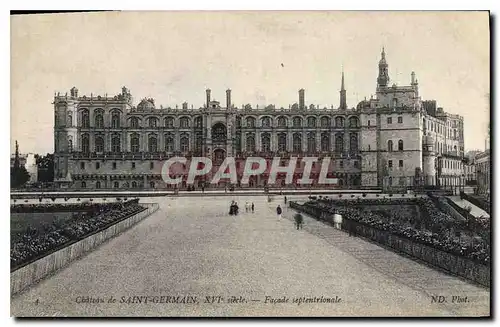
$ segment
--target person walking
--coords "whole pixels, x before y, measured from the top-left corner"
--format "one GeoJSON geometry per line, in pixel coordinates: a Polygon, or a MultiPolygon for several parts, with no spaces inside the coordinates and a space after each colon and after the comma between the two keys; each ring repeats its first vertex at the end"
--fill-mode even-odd
{"type": "Polygon", "coordinates": [[[298,213],[294,216],[296,228],[297,230],[302,229],[303,219],[303,218],[302,214],[298,213]]]}
{"type": "Polygon", "coordinates": [[[282,209],[279,204],[276,209],[277,215],[278,216],[278,220],[282,219],[281,218],[282,213],[282,209]]]}
{"type": "Polygon", "coordinates": [[[287,198],[285,195],[284,200],[285,206],[287,203],[287,198]]]}
{"type": "Polygon", "coordinates": [[[252,201],[251,208],[252,213],[254,213],[254,204],[252,201]]]}

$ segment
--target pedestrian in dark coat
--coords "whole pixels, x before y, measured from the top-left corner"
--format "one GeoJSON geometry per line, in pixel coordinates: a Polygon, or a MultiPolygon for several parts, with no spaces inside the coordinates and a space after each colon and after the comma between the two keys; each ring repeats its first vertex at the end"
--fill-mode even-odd
{"type": "Polygon", "coordinates": [[[252,213],[254,213],[254,204],[252,201],[251,208],[252,213]]]}
{"type": "Polygon", "coordinates": [[[303,222],[303,218],[302,214],[298,213],[294,216],[296,228],[297,230],[302,229],[303,222]]]}
{"type": "Polygon", "coordinates": [[[282,209],[279,204],[276,209],[277,215],[278,216],[278,220],[282,219],[281,218],[282,213],[282,209]]]}

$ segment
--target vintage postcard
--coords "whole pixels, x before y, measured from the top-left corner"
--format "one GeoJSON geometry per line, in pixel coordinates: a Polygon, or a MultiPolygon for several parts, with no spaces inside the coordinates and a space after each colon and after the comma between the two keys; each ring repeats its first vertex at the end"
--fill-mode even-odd
{"type": "Polygon", "coordinates": [[[17,317],[484,317],[490,317],[491,255],[490,66],[490,14],[486,11],[457,12],[279,11],[184,11],[130,12],[126,11],[11,15],[11,106],[10,283],[11,316],[17,317]]]}

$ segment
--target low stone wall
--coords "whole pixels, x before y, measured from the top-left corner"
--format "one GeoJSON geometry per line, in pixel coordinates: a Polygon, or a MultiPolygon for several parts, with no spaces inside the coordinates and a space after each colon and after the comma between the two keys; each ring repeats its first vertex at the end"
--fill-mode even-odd
{"type": "MultiPolygon", "coordinates": [[[[441,268],[451,273],[475,282],[481,285],[489,287],[491,278],[490,273],[490,266],[477,263],[469,259],[436,249],[430,246],[415,242],[406,238],[391,234],[390,232],[377,229],[372,227],[343,217],[343,228],[350,223],[355,229],[356,234],[367,238],[375,242],[421,260],[433,266],[441,268]]],[[[290,207],[294,209],[305,213],[316,219],[333,223],[333,214],[329,213],[318,208],[308,207],[290,201],[290,207]]]]}
{"type": "Polygon", "coordinates": [[[146,217],[158,210],[158,204],[147,204],[141,203],[140,205],[148,208],[141,212],[119,222],[101,231],[91,235],[60,250],[52,253],[38,260],[16,270],[10,274],[10,280],[11,296],[23,290],[65,266],[74,260],[78,258],[110,239],[116,236],[134,225],[146,217]]]}
{"type": "Polygon", "coordinates": [[[472,195],[462,192],[460,192],[460,197],[468,201],[486,212],[490,215],[491,215],[491,204],[474,195],[472,195]]]}

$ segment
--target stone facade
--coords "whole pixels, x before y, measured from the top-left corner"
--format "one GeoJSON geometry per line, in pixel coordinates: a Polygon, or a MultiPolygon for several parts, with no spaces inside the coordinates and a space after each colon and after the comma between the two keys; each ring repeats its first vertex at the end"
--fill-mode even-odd
{"type": "MultiPolygon", "coordinates": [[[[79,96],[77,88],[72,88],[69,95],[54,95],[55,118],[55,177],[61,186],[80,188],[169,188],[161,179],[162,162],[173,156],[210,157],[215,163],[214,170],[228,156],[235,157],[239,167],[247,157],[259,156],[270,160],[278,155],[285,166],[290,158],[298,157],[298,168],[294,180],[298,178],[303,167],[302,157],[331,157],[329,177],[337,177],[341,186],[355,187],[410,186],[416,183],[432,185],[442,182],[444,175],[438,164],[442,156],[450,154],[463,158],[463,117],[446,114],[441,108],[435,108],[435,101],[422,101],[414,72],[409,86],[389,85],[389,69],[383,50],[377,80],[376,96],[362,101],[354,108],[347,107],[343,72],[342,74],[339,107],[323,108],[306,103],[306,90],[299,90],[298,101],[284,108],[270,104],[264,107],[253,107],[249,104],[238,107],[233,104],[231,90],[226,90],[226,104],[213,100],[211,89],[205,92],[206,100],[204,106],[196,109],[186,103],[174,108],[157,106],[153,99],[142,99],[135,107],[129,90],[123,86],[121,93],[115,96],[79,96]]],[[[265,186],[267,178],[265,174],[251,179],[251,186],[265,186]]],[[[176,175],[185,175],[188,167],[181,165],[176,175]]],[[[285,179],[279,175],[276,184],[281,185],[285,179]]]]}
{"type": "Polygon", "coordinates": [[[484,152],[479,154],[475,158],[475,168],[478,187],[478,193],[483,195],[490,196],[491,186],[491,162],[490,151],[489,149],[484,152]]]}

